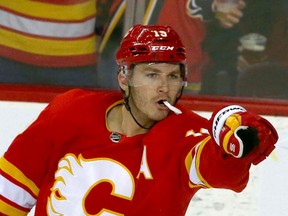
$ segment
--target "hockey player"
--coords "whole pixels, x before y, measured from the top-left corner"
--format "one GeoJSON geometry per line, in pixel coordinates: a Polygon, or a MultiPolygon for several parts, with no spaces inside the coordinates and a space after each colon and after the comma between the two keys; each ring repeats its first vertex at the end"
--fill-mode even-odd
{"type": "Polygon", "coordinates": [[[257,164],[266,158],[274,148],[278,136],[273,126],[265,119],[246,110],[242,106],[232,105],[215,112],[209,120],[178,106],[174,106],[179,98],[186,80],[186,53],[178,34],[169,26],[151,26],[135,25],[124,37],[116,56],[119,67],[118,78],[122,94],[111,92],[107,93],[82,90],[72,90],[57,97],[46,107],[35,121],[22,133],[17,136],[1,159],[0,191],[1,195],[0,212],[5,215],[26,215],[32,207],[36,205],[35,215],[64,215],[70,216],[91,215],[166,216],[184,215],[190,200],[200,188],[226,188],[239,192],[245,188],[249,178],[249,169],[252,164],[257,164]]]}

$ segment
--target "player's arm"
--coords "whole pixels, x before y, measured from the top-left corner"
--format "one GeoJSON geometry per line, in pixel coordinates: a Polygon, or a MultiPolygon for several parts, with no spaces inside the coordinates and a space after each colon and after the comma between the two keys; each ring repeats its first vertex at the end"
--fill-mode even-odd
{"type": "Polygon", "coordinates": [[[26,215],[35,204],[38,196],[41,185],[47,175],[49,169],[53,151],[55,151],[54,146],[53,134],[54,134],[58,124],[54,122],[54,114],[59,109],[55,104],[62,100],[62,96],[58,96],[59,99],[53,101],[43,110],[35,121],[30,124],[28,128],[17,136],[10,145],[8,149],[0,159],[0,212],[6,215],[26,215]]]}
{"type": "Polygon", "coordinates": [[[36,200],[38,196],[40,187],[44,177],[46,176],[51,156],[52,146],[49,145],[51,128],[49,128],[48,119],[43,117],[44,113],[22,133],[17,136],[11,144],[8,149],[0,159],[0,212],[5,213],[5,215],[26,215],[36,203],[36,200]]]}
{"type": "Polygon", "coordinates": [[[251,164],[256,165],[265,159],[273,150],[274,146],[278,139],[277,133],[274,127],[265,119],[257,115],[246,111],[243,107],[233,105],[224,108],[213,114],[209,122],[210,132],[211,136],[209,136],[197,143],[186,158],[186,165],[189,175],[191,187],[218,188],[227,188],[239,192],[245,188],[249,178],[249,171],[251,164]]]}

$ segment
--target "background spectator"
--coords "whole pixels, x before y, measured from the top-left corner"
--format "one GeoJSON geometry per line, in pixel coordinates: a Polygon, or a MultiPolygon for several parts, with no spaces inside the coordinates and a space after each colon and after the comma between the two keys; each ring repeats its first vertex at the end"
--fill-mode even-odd
{"type": "MultiPolygon", "coordinates": [[[[188,55],[187,63],[188,71],[188,87],[185,88],[186,92],[193,93],[198,93],[201,87],[201,83],[203,67],[206,63],[206,55],[202,52],[201,44],[205,36],[205,29],[203,21],[214,19],[214,13],[213,9],[214,1],[212,0],[205,1],[193,0],[166,0],[150,1],[146,0],[145,3],[144,17],[143,18],[142,24],[153,24],[168,25],[172,27],[180,34],[188,55]],[[170,16],[172,12],[174,16],[170,16]]],[[[107,5],[112,5],[109,14],[106,24],[99,43],[99,49],[98,76],[97,80],[99,80],[98,86],[108,88],[118,88],[118,83],[114,76],[110,76],[104,72],[108,70],[117,71],[117,66],[115,63],[115,54],[122,35],[124,22],[124,11],[126,2],[122,0],[113,1],[105,0],[107,5]]],[[[217,20],[217,23],[220,23],[222,27],[229,28],[238,23],[239,19],[243,14],[237,11],[227,19],[217,20]]],[[[241,0],[240,7],[243,8],[243,3],[241,0]]]]}
{"type": "Polygon", "coordinates": [[[229,29],[222,28],[214,21],[206,24],[207,34],[203,44],[203,49],[209,57],[209,63],[204,67],[201,94],[215,95],[227,95],[231,96],[235,95],[236,85],[238,74],[237,65],[239,40],[241,36],[250,33],[258,33],[268,38],[268,45],[270,42],[269,36],[274,26],[275,21],[280,17],[283,10],[281,8],[284,1],[280,0],[273,1],[271,0],[260,1],[262,0],[246,0],[246,6],[243,10],[244,15],[237,26],[229,29]]]}

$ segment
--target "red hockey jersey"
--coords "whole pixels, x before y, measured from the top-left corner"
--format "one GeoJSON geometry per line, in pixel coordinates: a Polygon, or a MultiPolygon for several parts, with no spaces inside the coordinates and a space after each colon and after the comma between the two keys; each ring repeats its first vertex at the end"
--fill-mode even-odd
{"type": "Polygon", "coordinates": [[[201,188],[228,188],[238,192],[245,188],[248,178],[250,162],[244,159],[236,159],[225,154],[223,150],[210,139],[207,128],[211,127],[206,119],[188,110],[182,109],[183,114],[179,115],[171,114],[164,120],[156,124],[148,133],[129,137],[112,131],[107,127],[106,118],[107,112],[114,106],[123,102],[120,94],[110,93],[103,93],[81,90],[73,90],[57,97],[43,110],[39,116],[23,133],[18,135],[0,161],[1,170],[0,183],[1,200],[0,205],[0,212],[7,215],[26,215],[32,207],[36,205],[35,215],[41,216],[46,215],[110,215],[145,216],[149,215],[166,216],[184,215],[192,196],[201,188]]]}

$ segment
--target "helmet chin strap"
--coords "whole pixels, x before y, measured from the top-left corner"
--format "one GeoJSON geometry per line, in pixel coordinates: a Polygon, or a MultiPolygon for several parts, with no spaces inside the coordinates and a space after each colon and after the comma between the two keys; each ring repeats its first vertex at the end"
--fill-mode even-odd
{"type": "Polygon", "coordinates": [[[133,119],[139,127],[143,128],[144,129],[150,129],[155,125],[153,124],[152,126],[148,127],[143,126],[136,118],[133,114],[131,108],[129,104],[129,98],[131,90],[129,85],[129,91],[128,96],[125,96],[124,94],[124,105],[127,111],[129,112],[133,119]]]}
{"type": "Polygon", "coordinates": [[[176,99],[174,104],[176,104],[178,101],[182,96],[184,90],[184,86],[183,85],[179,91],[179,95],[176,99]]]}
{"type": "Polygon", "coordinates": [[[143,128],[144,129],[150,129],[154,126],[153,125],[150,127],[146,127],[139,123],[139,122],[133,114],[131,110],[131,108],[129,104],[129,96],[128,96],[124,98],[124,105],[128,112],[129,112],[133,119],[139,127],[143,128]]]}

